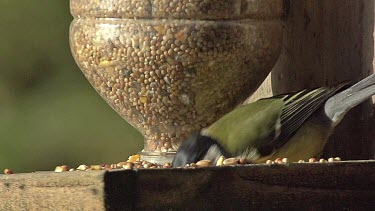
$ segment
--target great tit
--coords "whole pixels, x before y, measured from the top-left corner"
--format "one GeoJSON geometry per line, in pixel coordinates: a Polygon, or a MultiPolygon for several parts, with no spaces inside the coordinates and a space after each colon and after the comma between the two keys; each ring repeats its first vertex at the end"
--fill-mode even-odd
{"type": "Polygon", "coordinates": [[[375,94],[375,73],[350,87],[343,83],[333,87],[324,87],[261,99],[252,103],[238,107],[224,116],[207,128],[202,129],[199,134],[194,134],[184,141],[179,148],[172,163],[174,167],[182,166],[205,159],[211,160],[214,165],[221,156],[243,158],[254,163],[259,163],[285,157],[290,161],[306,160],[312,157],[319,157],[330,135],[349,110],[361,103],[375,94]]]}

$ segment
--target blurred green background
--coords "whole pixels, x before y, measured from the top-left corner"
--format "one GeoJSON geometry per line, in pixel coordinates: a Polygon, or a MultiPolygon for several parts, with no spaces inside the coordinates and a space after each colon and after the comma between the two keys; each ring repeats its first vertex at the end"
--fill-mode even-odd
{"type": "Polygon", "coordinates": [[[0,170],[11,167],[16,173],[46,170],[53,170],[55,166],[65,164],[75,167],[82,164],[116,163],[127,159],[130,154],[136,153],[143,148],[143,139],[141,135],[108,106],[105,102],[94,90],[78,68],[72,58],[69,46],[69,26],[72,19],[69,10],[69,0],[56,1],[46,0],[37,1],[0,1],[0,62],[1,66],[0,75],[0,170]]]}

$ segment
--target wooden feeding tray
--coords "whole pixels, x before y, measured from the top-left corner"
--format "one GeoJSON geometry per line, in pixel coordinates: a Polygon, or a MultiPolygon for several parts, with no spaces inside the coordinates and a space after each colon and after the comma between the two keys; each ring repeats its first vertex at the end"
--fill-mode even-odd
{"type": "MultiPolygon", "coordinates": [[[[263,209],[340,209],[375,210],[375,160],[366,161],[349,161],[329,163],[314,163],[266,164],[188,169],[156,169],[66,172],[62,173],[48,172],[8,175],[0,175],[0,210],[120,210],[143,209],[163,210],[198,209],[218,210],[263,209]]],[[[285,20],[283,51],[269,79],[255,95],[254,99],[261,97],[319,86],[336,84],[345,80],[357,81],[373,72],[374,50],[374,1],[362,0],[358,1],[340,0],[323,1],[307,0],[302,1],[286,0],[288,13],[285,20]]],[[[375,107],[371,101],[357,108],[346,116],[329,142],[326,153],[340,156],[346,159],[362,159],[374,157],[375,118],[370,116],[375,107]]]]}
{"type": "Polygon", "coordinates": [[[42,209],[55,210],[119,210],[142,209],[171,210],[188,209],[230,210],[247,209],[299,209],[303,208],[316,209],[365,209],[369,210],[375,208],[375,161],[344,161],[346,162],[319,163],[262,164],[241,166],[215,167],[191,169],[156,169],[68,172],[61,173],[49,172],[41,172],[0,176],[0,210],[38,210],[42,209]]]}

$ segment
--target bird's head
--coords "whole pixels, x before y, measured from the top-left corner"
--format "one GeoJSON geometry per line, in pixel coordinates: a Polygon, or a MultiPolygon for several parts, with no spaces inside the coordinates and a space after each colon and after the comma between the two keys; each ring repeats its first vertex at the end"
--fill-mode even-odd
{"type": "Polygon", "coordinates": [[[219,143],[215,140],[209,137],[198,134],[193,134],[187,139],[183,142],[177,151],[172,163],[173,167],[179,167],[187,165],[185,164],[195,163],[201,160],[210,160],[211,164],[215,164],[218,158],[223,155],[227,156],[228,154],[219,143]]]}

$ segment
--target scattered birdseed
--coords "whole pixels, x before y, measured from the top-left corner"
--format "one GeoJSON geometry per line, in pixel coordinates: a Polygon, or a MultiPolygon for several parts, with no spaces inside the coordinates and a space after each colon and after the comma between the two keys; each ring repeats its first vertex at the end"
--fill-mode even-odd
{"type": "Polygon", "coordinates": [[[277,160],[276,158],[274,162],[277,164],[283,164],[284,163],[282,159],[283,158],[277,158],[277,160]]]}
{"type": "MultiPolygon", "coordinates": [[[[338,158],[329,158],[328,160],[321,158],[323,159],[319,159],[319,161],[315,158],[311,158],[307,161],[310,162],[311,163],[316,162],[323,163],[330,162],[334,162],[341,161],[341,158],[337,157],[338,158]],[[338,160],[335,160],[336,159],[338,160]]],[[[282,158],[284,159],[278,158],[275,161],[269,160],[266,161],[266,164],[271,164],[275,163],[279,164],[288,163],[288,158],[282,158]]],[[[306,161],[304,160],[299,160],[298,163],[305,163],[306,161]]]]}
{"type": "MultiPolygon", "coordinates": [[[[192,163],[188,166],[191,167],[193,167],[194,168],[198,166],[196,163],[192,163]]],[[[206,161],[207,160],[203,161],[206,162],[206,161]]],[[[203,167],[205,166],[200,166],[203,167]]]]}
{"type": "Polygon", "coordinates": [[[267,164],[274,164],[275,162],[271,160],[267,160],[266,163],[267,164]]]}
{"type": "Polygon", "coordinates": [[[102,170],[103,169],[102,166],[98,165],[91,165],[90,168],[92,170],[102,170]]]}
{"type": "MultiPolygon", "coordinates": [[[[210,166],[210,162],[212,161],[209,160],[201,160],[197,162],[196,165],[198,167],[206,167],[210,166]]],[[[189,165],[193,167],[195,166],[189,165]]]]}
{"type": "MultiPolygon", "coordinates": [[[[75,169],[68,166],[69,165],[56,166],[55,171],[56,172],[77,171],[104,170],[125,169],[129,170],[138,169],[162,169],[160,168],[167,169],[173,167],[171,163],[166,163],[163,165],[158,164],[138,159],[129,159],[134,157],[132,156],[127,160],[133,160],[133,162],[127,161],[120,162],[116,164],[110,164],[92,165],[88,166],[83,164],[79,166],[75,169]]],[[[223,156],[221,156],[216,163],[216,166],[228,166],[249,164],[252,163],[244,158],[239,159],[237,158],[226,158],[223,156]]],[[[195,163],[186,164],[185,169],[192,169],[205,167],[209,167],[211,164],[211,160],[201,160],[195,163]]],[[[276,161],[268,160],[264,163],[268,164],[284,164],[288,163],[288,158],[278,158],[274,160],[276,161]]],[[[337,162],[341,161],[341,158],[338,157],[334,158],[330,158],[327,160],[321,158],[318,162],[320,163],[333,162],[337,162]]],[[[12,170],[6,168],[4,171],[5,174],[13,174],[12,170]]],[[[312,163],[317,161],[316,158],[309,158],[308,162],[312,163]]],[[[299,160],[298,163],[304,163],[307,161],[302,160],[299,160]]]]}
{"type": "Polygon", "coordinates": [[[55,171],[56,172],[60,172],[69,171],[71,168],[70,167],[66,165],[61,165],[63,166],[56,166],[55,171]]]}
{"type": "Polygon", "coordinates": [[[172,166],[172,164],[170,163],[165,163],[163,167],[166,168],[171,168],[172,166]]]}
{"type": "Polygon", "coordinates": [[[227,158],[229,159],[225,159],[223,162],[223,165],[227,166],[230,165],[235,165],[239,164],[238,161],[240,161],[236,158],[227,158]]]}
{"type": "Polygon", "coordinates": [[[148,163],[147,163],[143,165],[144,166],[142,167],[147,169],[151,167],[152,165],[148,163]]]}
{"type": "Polygon", "coordinates": [[[13,170],[11,169],[6,168],[5,170],[4,168],[4,174],[8,175],[13,174],[14,174],[13,170]]]}
{"type": "Polygon", "coordinates": [[[88,169],[88,166],[87,166],[83,164],[83,165],[78,166],[77,169],[77,170],[82,171],[84,171],[88,169]]]}
{"type": "Polygon", "coordinates": [[[56,166],[55,170],[54,171],[58,173],[63,172],[63,170],[61,166],[56,166]]]}
{"type": "Polygon", "coordinates": [[[63,171],[68,171],[72,168],[67,165],[63,165],[61,166],[63,171]]]}
{"type": "Polygon", "coordinates": [[[128,0],[102,0],[98,1],[88,0],[71,0],[71,13],[76,17],[71,26],[70,41],[74,58],[84,74],[100,95],[124,118],[139,130],[145,137],[145,152],[167,152],[176,151],[180,142],[193,132],[208,126],[248,97],[266,77],[279,56],[282,42],[282,29],[279,19],[282,13],[282,1],[259,1],[245,4],[240,0],[231,1],[225,0],[175,0],[171,1],[159,0],[152,1],[128,0]]]}
{"type": "Polygon", "coordinates": [[[111,169],[115,169],[120,168],[116,165],[118,164],[111,164],[110,167],[111,169]]]}
{"type": "Polygon", "coordinates": [[[134,168],[134,164],[132,162],[128,162],[120,167],[123,167],[121,168],[128,169],[133,169],[134,168]]]}
{"type": "MultiPolygon", "coordinates": [[[[123,166],[128,164],[129,162],[128,162],[120,162],[116,164],[116,166],[122,168],[123,166]]],[[[131,163],[135,162],[137,161],[132,161],[134,162],[130,162],[131,163]]]]}
{"type": "Polygon", "coordinates": [[[317,158],[310,158],[309,161],[310,163],[318,161],[315,159],[317,158]]]}
{"type": "Polygon", "coordinates": [[[225,159],[225,157],[224,156],[220,156],[218,160],[217,161],[216,166],[223,166],[224,164],[223,163],[225,159]]]}
{"type": "Polygon", "coordinates": [[[140,160],[140,155],[138,154],[134,155],[129,156],[129,157],[127,161],[128,162],[135,162],[139,160],[140,160]]]}
{"type": "Polygon", "coordinates": [[[102,169],[106,170],[110,170],[111,169],[111,165],[107,164],[102,164],[101,167],[102,165],[102,169]]]}

